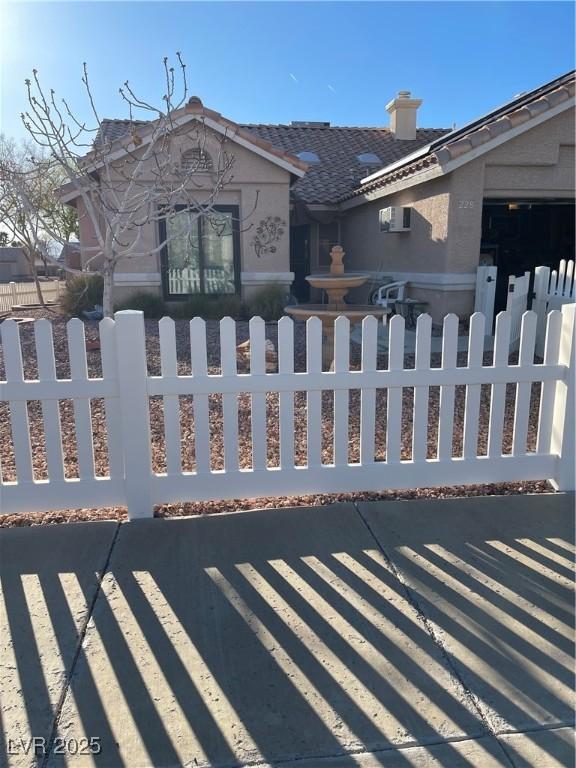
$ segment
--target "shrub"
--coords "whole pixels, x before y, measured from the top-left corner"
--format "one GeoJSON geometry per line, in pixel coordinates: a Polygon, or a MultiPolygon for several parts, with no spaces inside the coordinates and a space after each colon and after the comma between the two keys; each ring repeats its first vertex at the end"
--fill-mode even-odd
{"type": "Polygon", "coordinates": [[[288,301],[288,292],[285,287],[279,284],[272,284],[260,287],[253,295],[248,302],[249,315],[262,317],[265,321],[271,321],[280,319],[284,313],[284,308],[288,301]]]}
{"type": "Polygon", "coordinates": [[[239,296],[235,295],[205,296],[207,295],[191,295],[186,301],[182,302],[174,303],[169,306],[169,314],[173,317],[179,319],[189,319],[195,317],[200,317],[206,320],[219,320],[225,317],[231,317],[236,320],[244,319],[245,315],[245,309],[239,296]]]}
{"type": "Polygon", "coordinates": [[[163,317],[168,312],[164,302],[160,296],[144,291],[139,292],[135,292],[117,306],[115,306],[115,311],[128,309],[135,310],[139,310],[143,312],[145,318],[154,319],[163,317]]]}
{"type": "Polygon", "coordinates": [[[92,310],[95,305],[102,305],[103,297],[103,278],[99,275],[77,275],[73,277],[67,282],[65,290],[61,298],[61,305],[65,313],[69,315],[81,317],[84,310],[92,310]]]}

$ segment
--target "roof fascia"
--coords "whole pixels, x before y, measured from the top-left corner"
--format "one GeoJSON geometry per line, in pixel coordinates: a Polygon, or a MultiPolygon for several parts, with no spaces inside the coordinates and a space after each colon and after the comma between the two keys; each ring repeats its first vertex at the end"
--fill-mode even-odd
{"type": "Polygon", "coordinates": [[[434,165],[433,167],[421,172],[408,177],[405,179],[399,180],[384,188],[377,189],[359,196],[351,198],[340,203],[340,210],[347,210],[387,196],[445,175],[443,170],[439,165],[434,165]]]}
{"type": "Polygon", "coordinates": [[[369,183],[376,180],[382,176],[406,164],[423,156],[429,152],[431,145],[430,143],[425,146],[420,148],[412,153],[403,157],[396,161],[368,176],[360,180],[361,184],[369,183]]]}

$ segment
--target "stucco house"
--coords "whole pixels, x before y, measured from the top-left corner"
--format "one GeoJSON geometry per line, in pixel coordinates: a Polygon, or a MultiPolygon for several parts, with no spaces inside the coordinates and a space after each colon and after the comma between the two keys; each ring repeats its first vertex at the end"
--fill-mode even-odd
{"type": "MultiPolygon", "coordinates": [[[[25,282],[33,280],[33,274],[28,260],[22,247],[14,246],[8,247],[0,247],[0,282],[25,282]]],[[[45,277],[56,276],[59,271],[58,267],[48,262],[45,263],[43,259],[37,256],[35,260],[36,272],[38,276],[45,277]]]]}
{"type": "MultiPolygon", "coordinates": [[[[185,245],[174,240],[160,252],[118,266],[115,277],[115,295],[123,299],[130,291],[146,289],[174,301],[191,292],[250,294],[257,286],[281,282],[301,300],[310,298],[305,275],[328,268],[330,246],[340,242],[346,251],[346,269],[368,271],[376,283],[382,274],[409,281],[409,295],[429,303],[429,310],[436,321],[450,310],[464,316],[472,312],[478,265],[498,266],[497,310],[504,305],[508,274],[520,274],[538,264],[553,264],[574,254],[575,142],[575,79],[573,71],[525,94],[456,130],[417,127],[420,101],[403,90],[387,104],[388,126],[342,127],[320,122],[294,122],[289,125],[237,125],[193,98],[186,109],[190,120],[202,119],[212,133],[224,136],[234,157],[233,177],[216,200],[225,224],[216,235],[200,223],[193,257],[186,261],[185,245]],[[174,279],[185,262],[187,279],[174,279]],[[403,223],[390,228],[392,214],[403,223]]],[[[146,125],[106,119],[100,138],[117,151],[130,132],[146,125]]],[[[80,243],[83,250],[95,242],[87,217],[80,215],[80,243]]],[[[208,134],[203,157],[209,174],[212,150],[208,134]]],[[[365,301],[368,286],[350,294],[352,301],[365,301]]],[[[151,244],[160,238],[161,221],[147,235],[151,244]]],[[[72,191],[63,198],[69,204],[82,206],[72,191]]]]}
{"type": "Polygon", "coordinates": [[[20,280],[30,276],[30,269],[22,248],[20,247],[12,247],[8,246],[0,248],[0,282],[7,282],[20,280]]]}

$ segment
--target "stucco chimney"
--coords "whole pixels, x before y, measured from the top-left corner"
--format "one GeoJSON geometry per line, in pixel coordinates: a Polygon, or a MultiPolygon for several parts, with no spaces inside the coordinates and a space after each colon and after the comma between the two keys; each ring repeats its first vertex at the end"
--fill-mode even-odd
{"type": "Polygon", "coordinates": [[[399,140],[414,140],[416,137],[417,113],[418,108],[421,104],[423,100],[411,98],[411,91],[399,91],[397,96],[386,105],[386,109],[390,116],[390,129],[395,138],[399,140]]]}

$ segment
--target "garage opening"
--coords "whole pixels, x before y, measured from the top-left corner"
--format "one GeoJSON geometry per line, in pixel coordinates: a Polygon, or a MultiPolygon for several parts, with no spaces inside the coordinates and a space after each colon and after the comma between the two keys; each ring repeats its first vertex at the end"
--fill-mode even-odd
{"type": "Polygon", "coordinates": [[[542,265],[557,268],[560,259],[573,259],[575,251],[575,200],[485,199],[483,203],[481,250],[480,264],[486,266],[495,265],[498,269],[495,304],[495,313],[505,309],[509,275],[521,276],[525,271],[533,271],[535,267],[542,265]]]}

